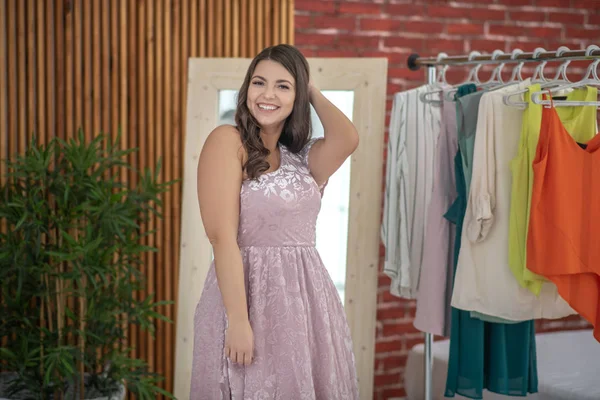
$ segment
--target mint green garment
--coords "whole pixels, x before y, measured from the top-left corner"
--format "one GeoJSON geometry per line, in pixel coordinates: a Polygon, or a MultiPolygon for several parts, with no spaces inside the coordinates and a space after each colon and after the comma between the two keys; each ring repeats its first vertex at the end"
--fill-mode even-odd
{"type": "Polygon", "coordinates": [[[466,186],[466,198],[468,199],[473,170],[474,150],[475,137],[479,105],[481,98],[485,91],[475,91],[477,92],[468,93],[456,99],[457,121],[457,130],[459,147],[462,159],[464,175],[466,186]]]}
{"type": "MultiPolygon", "coordinates": [[[[457,394],[474,399],[483,399],[483,389],[501,394],[512,396],[525,396],[529,393],[536,393],[538,384],[534,321],[528,321],[510,324],[486,322],[480,319],[472,317],[469,311],[460,310],[453,307],[451,320],[450,349],[445,397],[453,397],[457,394]]],[[[467,190],[466,179],[463,167],[472,157],[472,146],[470,156],[468,141],[464,141],[465,146],[460,146],[455,158],[455,168],[457,191],[458,196],[445,215],[450,222],[456,224],[456,236],[454,252],[454,274],[456,271],[461,242],[461,233],[467,205],[467,190]],[[466,154],[462,155],[463,148],[466,154]]],[[[457,98],[476,91],[475,85],[462,85],[457,92],[457,98]]],[[[461,128],[459,123],[459,133],[461,128]]]]}

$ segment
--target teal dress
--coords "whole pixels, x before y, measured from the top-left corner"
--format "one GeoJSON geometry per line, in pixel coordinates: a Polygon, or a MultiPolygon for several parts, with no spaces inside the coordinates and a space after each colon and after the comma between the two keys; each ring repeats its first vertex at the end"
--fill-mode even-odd
{"type": "MultiPolygon", "coordinates": [[[[449,361],[445,397],[452,397],[457,394],[474,399],[483,399],[483,389],[510,396],[525,396],[529,393],[536,393],[538,387],[534,321],[507,324],[488,322],[472,317],[470,312],[452,308],[449,361]]],[[[454,252],[454,274],[456,270],[461,243],[461,233],[467,205],[467,187],[464,169],[464,161],[472,158],[472,154],[463,155],[461,151],[472,152],[472,146],[460,146],[454,160],[457,190],[457,197],[444,217],[456,225],[456,236],[454,252]]],[[[475,85],[463,85],[458,89],[457,98],[476,91],[475,85]]]]}

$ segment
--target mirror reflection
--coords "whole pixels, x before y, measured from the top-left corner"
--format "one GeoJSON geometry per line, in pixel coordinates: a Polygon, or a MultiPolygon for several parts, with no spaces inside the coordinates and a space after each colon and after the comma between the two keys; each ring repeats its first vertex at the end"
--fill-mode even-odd
{"type": "MultiPolygon", "coordinates": [[[[345,294],[346,263],[348,228],[350,177],[350,159],[348,159],[330,179],[325,189],[320,212],[317,222],[316,246],[343,302],[345,294]]],[[[219,90],[218,125],[227,124],[236,125],[234,120],[237,98],[237,90],[219,90]]],[[[322,90],[323,95],[334,104],[351,120],[353,116],[354,91],[322,90]]],[[[311,115],[313,130],[312,137],[323,137],[323,127],[313,107],[311,105],[311,115]]]]}

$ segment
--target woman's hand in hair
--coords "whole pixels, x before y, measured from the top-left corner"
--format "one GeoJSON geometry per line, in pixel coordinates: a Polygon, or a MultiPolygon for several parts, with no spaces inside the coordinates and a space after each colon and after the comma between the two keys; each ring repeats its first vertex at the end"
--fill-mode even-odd
{"type": "Polygon", "coordinates": [[[358,145],[359,139],[357,130],[351,121],[332,103],[315,86],[312,80],[309,80],[310,101],[316,112],[324,128],[324,138],[315,142],[309,151],[308,162],[309,169],[313,177],[319,186],[325,183],[329,178],[345,161],[356,149],[358,145]]]}

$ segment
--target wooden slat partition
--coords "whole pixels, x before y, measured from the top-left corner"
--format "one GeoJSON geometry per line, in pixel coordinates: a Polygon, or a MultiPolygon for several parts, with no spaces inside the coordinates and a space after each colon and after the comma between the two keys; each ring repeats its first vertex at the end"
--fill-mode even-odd
{"type": "MultiPolygon", "coordinates": [[[[138,147],[140,152],[129,159],[138,168],[155,165],[160,157],[164,161],[160,179],[166,181],[182,177],[188,57],[252,57],[264,47],[279,43],[293,43],[293,0],[0,0],[0,158],[4,159],[23,151],[34,132],[41,142],[48,142],[52,137],[73,138],[81,127],[88,139],[100,132],[108,132],[114,138],[122,131],[121,144],[127,147],[138,147]]],[[[163,221],[150,221],[145,228],[157,231],[147,238],[147,244],[158,246],[160,252],[147,256],[143,268],[148,284],[144,295],[155,293],[157,300],[177,300],[181,206],[181,183],[164,196],[163,221]]],[[[132,356],[146,359],[154,371],[167,376],[162,388],[172,392],[173,382],[175,325],[157,322],[156,340],[135,327],[129,327],[129,345],[135,347],[132,356]]],[[[175,321],[175,305],[159,310],[175,321]]],[[[134,177],[122,169],[119,176],[123,182],[129,182],[134,177]]],[[[0,165],[0,176],[7,172],[0,165]]]]}

